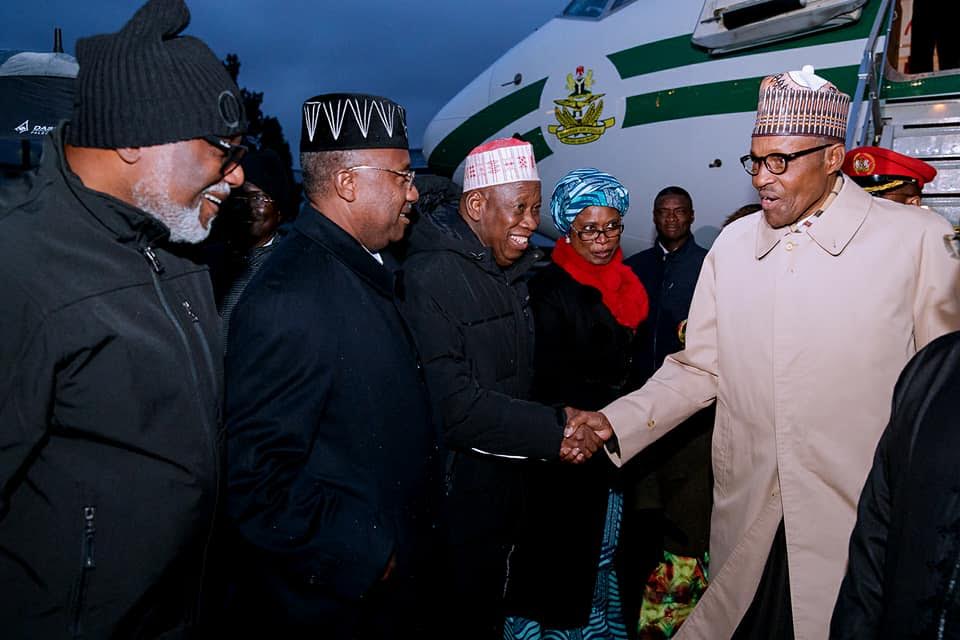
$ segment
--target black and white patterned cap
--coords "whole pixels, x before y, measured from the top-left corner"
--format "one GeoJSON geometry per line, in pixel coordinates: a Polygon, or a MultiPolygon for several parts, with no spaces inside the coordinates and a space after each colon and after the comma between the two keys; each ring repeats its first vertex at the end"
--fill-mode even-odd
{"type": "Polygon", "coordinates": [[[350,93],[336,93],[314,96],[304,102],[301,117],[302,121],[300,147],[300,152],[311,152],[387,148],[408,149],[408,142],[405,109],[394,101],[379,96],[350,93]]]}

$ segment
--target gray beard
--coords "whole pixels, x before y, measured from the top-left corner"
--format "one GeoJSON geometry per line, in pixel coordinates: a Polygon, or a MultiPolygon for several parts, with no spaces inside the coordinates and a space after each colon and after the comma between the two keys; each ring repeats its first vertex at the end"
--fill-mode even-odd
{"type": "MultiPolygon", "coordinates": [[[[165,154],[156,165],[151,175],[140,179],[133,185],[132,196],[135,206],[156,218],[169,228],[171,242],[198,244],[210,234],[210,228],[204,228],[200,221],[200,211],[202,202],[192,207],[180,205],[173,201],[169,195],[173,176],[173,160],[165,154]]],[[[204,193],[209,192],[229,193],[229,186],[224,181],[205,190],[204,193]]]]}

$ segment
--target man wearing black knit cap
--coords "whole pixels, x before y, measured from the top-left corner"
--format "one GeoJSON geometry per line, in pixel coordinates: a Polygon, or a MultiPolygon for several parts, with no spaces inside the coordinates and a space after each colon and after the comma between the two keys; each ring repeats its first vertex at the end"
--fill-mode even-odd
{"type": "Polygon", "coordinates": [[[190,21],[183,0],[150,0],[119,32],[79,40],[76,48],[80,69],[73,117],[46,139],[41,168],[29,186],[16,185],[0,201],[0,293],[6,310],[0,316],[0,574],[0,626],[4,638],[183,637],[196,626],[215,513],[220,496],[219,426],[222,378],[218,319],[206,270],[181,257],[183,244],[202,240],[230,187],[243,183],[239,137],[247,127],[237,88],[213,52],[196,38],[179,35],[190,21]]]}
{"type": "Polygon", "coordinates": [[[404,296],[385,248],[402,237],[418,194],[410,167],[405,112],[401,106],[385,98],[360,94],[327,94],[304,102],[300,148],[306,205],[276,249],[248,285],[232,313],[226,361],[226,421],[228,457],[228,515],[242,549],[229,564],[237,569],[235,599],[228,618],[239,634],[281,638],[367,639],[425,637],[429,629],[427,587],[433,511],[440,490],[437,435],[416,347],[397,306],[404,296]]]}

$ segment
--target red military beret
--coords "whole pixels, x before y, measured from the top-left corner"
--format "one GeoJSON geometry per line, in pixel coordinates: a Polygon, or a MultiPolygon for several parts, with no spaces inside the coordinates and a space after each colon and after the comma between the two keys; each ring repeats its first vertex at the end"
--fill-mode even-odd
{"type": "Polygon", "coordinates": [[[937,174],[937,170],[928,163],[882,147],[866,146],[854,148],[847,153],[841,170],[867,191],[873,193],[880,193],[894,189],[908,183],[916,184],[921,191],[925,184],[933,180],[937,174]]]}

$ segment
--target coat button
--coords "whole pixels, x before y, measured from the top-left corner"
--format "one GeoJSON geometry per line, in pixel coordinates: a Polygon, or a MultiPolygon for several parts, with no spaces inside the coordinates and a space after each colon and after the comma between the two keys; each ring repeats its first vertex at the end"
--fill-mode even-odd
{"type": "Polygon", "coordinates": [[[785,246],[785,249],[788,251],[792,251],[793,247],[794,249],[794,244],[791,242],[787,242],[785,246]]]}
{"type": "Polygon", "coordinates": [[[649,419],[647,423],[647,427],[651,429],[655,427],[655,423],[656,424],[654,419],[649,419]]]}

